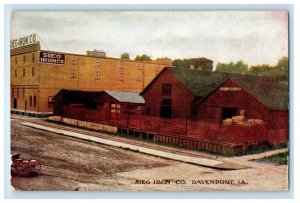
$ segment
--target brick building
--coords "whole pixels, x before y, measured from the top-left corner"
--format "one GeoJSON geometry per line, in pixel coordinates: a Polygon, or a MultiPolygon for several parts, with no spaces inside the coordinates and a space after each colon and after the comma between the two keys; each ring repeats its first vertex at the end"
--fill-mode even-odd
{"type": "MultiPolygon", "coordinates": [[[[157,74],[166,66],[171,66],[171,60],[157,61],[138,61],[106,57],[104,53],[98,53],[98,51],[87,51],[86,55],[75,54],[41,50],[40,44],[37,40],[35,43],[29,43],[25,46],[11,46],[10,58],[11,86],[11,107],[12,111],[45,114],[51,113],[53,108],[53,96],[57,94],[61,89],[86,90],[94,91],[107,90],[119,91],[138,92],[142,91],[157,74]]],[[[21,42],[28,42],[28,39],[21,42]]]]}

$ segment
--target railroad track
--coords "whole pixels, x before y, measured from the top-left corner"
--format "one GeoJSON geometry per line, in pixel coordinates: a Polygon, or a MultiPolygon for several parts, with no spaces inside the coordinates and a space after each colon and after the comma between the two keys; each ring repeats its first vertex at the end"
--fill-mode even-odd
{"type": "Polygon", "coordinates": [[[191,157],[215,159],[215,156],[210,155],[198,154],[191,152],[187,152],[185,149],[184,151],[179,149],[171,149],[170,147],[156,146],[154,146],[158,144],[150,144],[140,141],[128,140],[130,139],[126,138],[117,137],[118,135],[112,136],[114,135],[108,135],[101,132],[94,132],[89,130],[83,129],[79,129],[74,126],[64,126],[60,124],[56,123],[53,123],[46,120],[34,119],[29,120],[24,118],[17,117],[13,117],[13,119],[20,120],[37,124],[43,125],[49,127],[53,127],[58,129],[70,131],[72,132],[84,134],[97,137],[108,140],[121,142],[126,144],[130,144],[151,149],[158,150],[171,153],[189,156],[191,157]]]}

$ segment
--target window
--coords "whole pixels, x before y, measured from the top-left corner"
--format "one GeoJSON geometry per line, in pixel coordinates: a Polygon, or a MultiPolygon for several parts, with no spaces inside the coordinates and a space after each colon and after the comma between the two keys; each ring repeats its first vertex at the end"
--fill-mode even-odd
{"type": "Polygon", "coordinates": [[[124,73],[120,73],[120,76],[119,78],[122,82],[124,79],[124,73]]]}
{"type": "Polygon", "coordinates": [[[26,59],[25,54],[23,57],[23,61],[25,64],[26,59]]]}
{"type": "Polygon", "coordinates": [[[32,96],[30,96],[29,103],[30,106],[32,106],[32,96]]]}
{"type": "Polygon", "coordinates": [[[163,83],[165,84],[162,84],[162,95],[171,95],[172,89],[172,84],[167,83],[163,83]]]}
{"type": "Polygon", "coordinates": [[[198,65],[198,70],[203,70],[203,65],[198,65]]]}
{"type": "Polygon", "coordinates": [[[23,69],[23,77],[25,77],[25,76],[26,71],[24,67],[23,69]]]}
{"type": "Polygon", "coordinates": [[[33,106],[36,107],[36,96],[34,96],[33,99],[33,106]]]}
{"type": "Polygon", "coordinates": [[[137,65],[137,69],[140,70],[142,69],[142,66],[139,62],[137,65]]]}
{"type": "Polygon", "coordinates": [[[71,78],[76,78],[76,71],[77,70],[73,69],[71,71],[71,78]]]}
{"type": "Polygon", "coordinates": [[[146,109],[146,115],[150,115],[151,109],[152,108],[148,107],[146,109]]]}
{"type": "Polygon", "coordinates": [[[72,60],[72,64],[75,65],[77,64],[78,60],[78,58],[77,57],[73,57],[72,60]]]}
{"type": "Polygon", "coordinates": [[[139,76],[137,76],[136,79],[136,81],[141,81],[141,77],[139,76]]]}
{"type": "Polygon", "coordinates": [[[120,68],[122,68],[123,70],[124,66],[124,62],[121,62],[120,64],[120,68]]]}
{"type": "Polygon", "coordinates": [[[15,79],[17,76],[17,69],[15,69],[15,79]]]}
{"type": "Polygon", "coordinates": [[[116,104],[112,103],[111,105],[110,103],[111,115],[111,119],[119,119],[120,117],[120,104],[116,104]]]}
{"type": "Polygon", "coordinates": [[[12,93],[11,97],[14,98],[14,89],[12,87],[12,92],[10,93],[12,93]]]}
{"type": "Polygon", "coordinates": [[[160,117],[165,118],[171,118],[172,116],[172,99],[164,99],[161,101],[160,112],[160,117]]]}
{"type": "Polygon", "coordinates": [[[100,60],[98,59],[95,60],[95,65],[98,66],[100,66],[100,60]]]}
{"type": "Polygon", "coordinates": [[[54,101],[54,97],[53,96],[49,96],[48,99],[48,107],[54,106],[53,105],[54,101]]]}
{"type": "Polygon", "coordinates": [[[100,71],[96,71],[95,78],[97,80],[99,80],[101,76],[100,71]]]}
{"type": "Polygon", "coordinates": [[[35,62],[35,54],[32,54],[32,62],[35,62]]]}
{"type": "Polygon", "coordinates": [[[32,76],[36,75],[35,74],[35,70],[33,66],[32,68],[32,76]]]}

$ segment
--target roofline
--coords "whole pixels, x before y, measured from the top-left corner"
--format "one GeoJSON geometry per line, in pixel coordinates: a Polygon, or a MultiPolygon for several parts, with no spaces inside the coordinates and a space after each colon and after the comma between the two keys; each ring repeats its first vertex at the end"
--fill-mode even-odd
{"type": "Polygon", "coordinates": [[[166,67],[162,69],[157,76],[153,78],[149,84],[141,91],[143,92],[140,92],[140,95],[143,95],[146,90],[152,85],[152,82],[153,84],[155,80],[156,81],[164,71],[169,70],[168,67],[166,67]]]}
{"type": "MultiPolygon", "coordinates": [[[[196,103],[196,107],[197,106],[205,100],[215,92],[223,85],[227,82],[229,81],[233,81],[235,83],[248,94],[261,104],[266,108],[269,110],[276,110],[274,109],[269,107],[265,104],[252,94],[250,93],[237,82],[231,78],[229,78],[218,86],[207,95],[201,99],[196,103]]],[[[288,110],[286,109],[282,110],[284,111],[288,110]]]]}
{"type": "Polygon", "coordinates": [[[96,56],[90,55],[78,54],[66,52],[53,51],[49,50],[45,50],[39,49],[41,50],[36,50],[38,51],[53,52],[63,54],[77,56],[83,57],[87,57],[103,59],[107,59],[123,61],[131,62],[142,63],[147,63],[159,65],[163,65],[167,66],[166,64],[162,64],[158,62],[154,62],[157,61],[161,61],[159,60],[143,61],[127,59],[116,58],[103,56],[96,56]]]}
{"type": "Polygon", "coordinates": [[[269,110],[273,110],[274,109],[269,107],[261,101],[255,96],[248,91],[244,88],[237,82],[232,79],[228,79],[234,82],[240,87],[248,94],[250,95],[257,101],[269,110]]]}
{"type": "MultiPolygon", "coordinates": [[[[145,102],[146,104],[144,97],[143,100],[144,98],[144,103],[131,102],[118,100],[117,98],[107,92],[108,91],[109,91],[111,90],[105,90],[101,92],[101,94],[105,93],[107,94],[112,98],[117,101],[121,103],[130,104],[140,104],[145,105],[145,102]]],[[[124,92],[127,93],[134,93],[139,95],[137,96],[143,97],[137,92],[124,92]]],[[[112,92],[121,92],[123,91],[110,91],[112,92]]]]}
{"type": "Polygon", "coordinates": [[[148,89],[151,84],[159,77],[160,77],[160,76],[165,69],[167,69],[177,80],[181,82],[182,86],[186,88],[186,90],[196,97],[197,95],[184,84],[173,72],[168,69],[171,68],[176,67],[174,66],[167,66],[169,67],[165,67],[152,81],[148,84],[146,88],[142,89],[144,90],[139,94],[141,95],[145,92],[143,91],[147,91],[145,90],[148,89]]]}
{"type": "Polygon", "coordinates": [[[54,97],[53,95],[53,99],[59,94],[61,93],[59,92],[66,91],[76,91],[79,92],[77,91],[82,92],[90,92],[94,93],[99,92],[97,93],[101,93],[104,91],[89,91],[74,89],[60,89],[54,97]]]}

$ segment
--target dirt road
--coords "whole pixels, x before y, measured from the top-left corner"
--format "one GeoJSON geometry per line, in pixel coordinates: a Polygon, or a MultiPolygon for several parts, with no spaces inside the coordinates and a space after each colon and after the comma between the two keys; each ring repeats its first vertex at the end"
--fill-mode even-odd
{"type": "MultiPolygon", "coordinates": [[[[15,189],[20,190],[69,190],[100,191],[134,191],[147,190],[154,191],[161,190],[165,191],[218,190],[285,190],[287,187],[287,166],[271,166],[263,164],[259,165],[254,163],[253,168],[238,170],[223,171],[179,162],[152,156],[131,151],[70,138],[22,126],[18,124],[23,121],[16,116],[11,119],[11,149],[13,153],[19,152],[23,158],[30,158],[39,159],[42,163],[42,172],[40,176],[31,178],[13,177],[11,182],[15,189]]],[[[27,120],[33,119],[26,117],[27,120]]]]}

